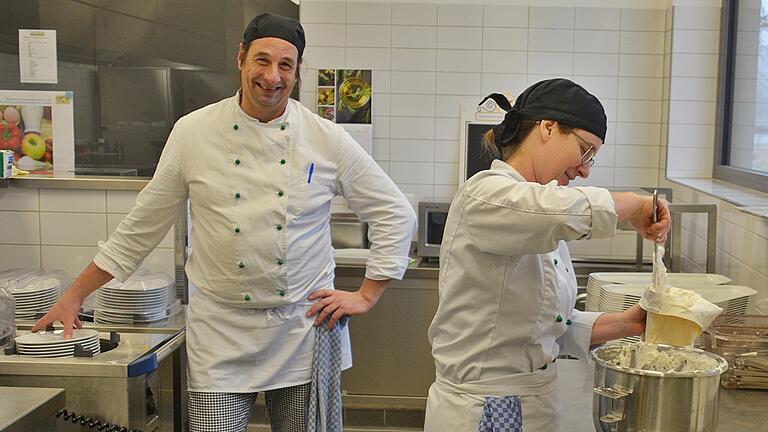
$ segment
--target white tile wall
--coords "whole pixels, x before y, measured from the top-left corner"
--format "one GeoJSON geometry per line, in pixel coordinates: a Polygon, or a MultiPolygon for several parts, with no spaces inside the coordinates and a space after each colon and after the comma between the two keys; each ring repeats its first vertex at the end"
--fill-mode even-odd
{"type": "Polygon", "coordinates": [[[39,245],[22,245],[0,244],[0,257],[2,257],[2,269],[19,268],[37,268],[41,267],[41,249],[39,245]]]}
{"type": "Polygon", "coordinates": [[[392,9],[389,3],[367,3],[363,4],[357,3],[349,3],[346,8],[346,21],[351,23],[366,24],[392,24],[392,9]]]}
{"type": "Polygon", "coordinates": [[[528,27],[528,21],[529,15],[527,6],[511,5],[485,5],[483,8],[483,26],[488,27],[528,27]]]}
{"type": "Polygon", "coordinates": [[[40,212],[40,222],[41,244],[46,245],[91,246],[96,246],[99,241],[107,238],[107,219],[105,213],[76,213],[54,212],[40,212]]]}
{"type": "Polygon", "coordinates": [[[483,30],[483,50],[489,50],[512,51],[524,51],[528,49],[528,30],[519,28],[505,28],[485,27],[483,30]]]}
{"type": "Polygon", "coordinates": [[[106,210],[106,195],[104,191],[92,190],[67,190],[63,192],[60,190],[42,189],[39,194],[40,204],[40,211],[45,212],[65,212],[88,213],[104,213],[106,210]]]}
{"type": "MultiPolygon", "coordinates": [[[[413,195],[416,202],[421,197],[452,196],[456,189],[459,136],[459,111],[462,100],[480,98],[490,92],[518,93],[537,80],[560,76],[574,79],[602,99],[609,118],[608,146],[603,149],[588,179],[582,180],[580,184],[629,187],[655,185],[659,169],[662,108],[665,10],[625,9],[614,7],[541,7],[531,0],[528,5],[491,4],[478,7],[472,2],[427,3],[394,1],[372,3],[375,13],[365,11],[366,2],[347,1],[345,21],[329,14],[328,10],[342,11],[339,2],[330,2],[327,10],[321,6],[327,2],[314,1],[302,4],[301,21],[315,25],[327,24],[339,41],[337,26],[343,25],[345,41],[335,46],[313,42],[311,34],[307,33],[312,68],[334,64],[372,68],[374,72],[374,99],[385,98],[384,102],[374,102],[374,157],[404,191],[413,195]],[[374,54],[354,53],[353,49],[377,50],[374,54]]],[[[609,242],[617,252],[634,254],[634,238],[624,236],[609,242]]],[[[578,246],[587,250],[593,248],[609,255],[612,247],[578,246]]],[[[315,98],[314,90],[305,87],[300,97],[315,98]]]]}
{"type": "Polygon", "coordinates": [[[58,269],[62,270],[74,279],[90,263],[98,252],[98,247],[68,246],[61,246],[47,245],[41,247],[42,252],[41,257],[41,264],[44,269],[58,269]]]}
{"type": "Polygon", "coordinates": [[[466,4],[449,4],[445,5],[438,5],[437,26],[456,26],[479,27],[483,26],[483,10],[474,5],[466,4]]]}
{"type": "MultiPolygon", "coordinates": [[[[689,177],[711,178],[715,137],[715,106],[718,70],[718,54],[717,31],[720,21],[720,9],[709,7],[675,7],[672,23],[674,35],[671,53],[667,162],[666,171],[660,177],[662,184],[673,188],[676,202],[696,204],[714,204],[718,205],[716,271],[729,276],[735,284],[746,285],[758,291],[755,299],[768,299],[768,219],[744,213],[731,204],[683,185],[666,181],[664,177],[689,177]]],[[[706,263],[703,253],[706,249],[706,224],[701,218],[685,217],[683,221],[682,262],[684,271],[703,271],[706,263]]],[[[746,96],[743,100],[751,103],[753,92],[740,92],[737,84],[737,95],[746,96]]],[[[728,194],[735,195],[735,191],[729,190],[728,194]]]]}
{"type": "MultiPolygon", "coordinates": [[[[10,187],[0,190],[0,226],[10,227],[0,239],[0,269],[15,267],[39,267],[64,270],[73,279],[90,263],[98,251],[97,242],[105,240],[134,204],[138,191],[77,190],[55,189],[34,189],[10,187]]],[[[173,275],[175,271],[173,248],[173,227],[159,245],[145,260],[144,267],[154,271],[161,271],[173,275]]]]}
{"type": "Polygon", "coordinates": [[[0,214],[0,227],[2,227],[3,237],[3,244],[14,244],[31,245],[40,243],[40,220],[39,213],[35,212],[3,211],[0,214]]]}
{"type": "Polygon", "coordinates": [[[2,206],[2,210],[8,211],[12,210],[23,211],[39,211],[39,194],[29,190],[13,188],[0,188],[0,203],[2,206]]]}

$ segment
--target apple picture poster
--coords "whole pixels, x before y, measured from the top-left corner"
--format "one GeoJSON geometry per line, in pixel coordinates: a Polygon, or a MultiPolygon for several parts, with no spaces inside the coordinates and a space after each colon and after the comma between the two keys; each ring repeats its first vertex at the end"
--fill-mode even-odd
{"type": "Polygon", "coordinates": [[[18,169],[35,174],[52,174],[58,176],[71,176],[74,171],[74,141],[73,96],[72,91],[34,91],[0,90],[0,150],[10,150],[14,152],[14,163],[18,169]]]}

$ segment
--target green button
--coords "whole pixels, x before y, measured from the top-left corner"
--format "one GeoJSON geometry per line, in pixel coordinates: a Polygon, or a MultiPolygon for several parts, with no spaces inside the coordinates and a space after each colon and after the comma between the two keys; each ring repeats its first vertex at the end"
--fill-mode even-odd
{"type": "Polygon", "coordinates": [[[559,314],[556,318],[557,323],[558,322],[562,322],[563,321],[563,317],[560,315],[559,314]]]}
{"type": "Polygon", "coordinates": [[[279,161],[281,165],[284,165],[286,162],[286,160],[284,159],[282,159],[279,161]]]}
{"type": "Polygon", "coordinates": [[[285,130],[286,129],[286,125],[285,124],[281,124],[280,128],[281,130],[285,130]]]}
{"type": "Polygon", "coordinates": [[[245,293],[244,298],[246,301],[250,301],[251,299],[251,298],[250,294],[246,294],[245,293]]]}
{"type": "Polygon", "coordinates": [[[234,130],[238,130],[239,128],[239,127],[236,123],[233,127],[234,130]]]}
{"type": "Polygon", "coordinates": [[[280,296],[285,296],[285,290],[280,290],[279,293],[280,296]]]}
{"type": "Polygon", "coordinates": [[[239,227],[235,227],[234,231],[235,233],[239,233],[240,232],[240,228],[239,227]]]}
{"type": "Polygon", "coordinates": [[[236,165],[240,165],[241,162],[240,159],[237,159],[234,161],[236,165]]]}
{"type": "Polygon", "coordinates": [[[540,369],[542,370],[546,370],[548,367],[548,365],[547,364],[543,365],[540,369]]]}
{"type": "Polygon", "coordinates": [[[281,259],[277,259],[276,262],[279,265],[281,265],[285,262],[281,259]]]}
{"type": "Polygon", "coordinates": [[[283,228],[281,224],[278,224],[276,227],[276,229],[279,231],[283,229],[281,228],[283,228]]]}
{"type": "Polygon", "coordinates": [[[572,323],[573,322],[569,319],[567,320],[566,321],[566,325],[571,325],[572,323]]]}
{"type": "Polygon", "coordinates": [[[241,268],[244,268],[245,266],[244,262],[240,261],[238,265],[240,269],[241,268]]]}
{"type": "Polygon", "coordinates": [[[282,197],[284,195],[283,191],[278,191],[278,193],[277,193],[279,197],[282,197]]]}
{"type": "Polygon", "coordinates": [[[558,260],[556,259],[554,259],[554,264],[557,265],[558,264],[558,260]]]}
{"type": "Polygon", "coordinates": [[[239,199],[241,196],[242,195],[238,192],[235,193],[235,198],[239,199]]]}

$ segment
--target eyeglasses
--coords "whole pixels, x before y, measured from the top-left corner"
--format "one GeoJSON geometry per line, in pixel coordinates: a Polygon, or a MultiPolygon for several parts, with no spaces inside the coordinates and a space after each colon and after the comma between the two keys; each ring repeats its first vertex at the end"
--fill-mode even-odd
{"type": "MultiPolygon", "coordinates": [[[[583,152],[580,161],[580,166],[593,166],[595,161],[594,160],[596,153],[595,147],[575,132],[571,133],[582,143],[586,146],[588,146],[587,150],[583,152]]],[[[580,144],[580,148],[584,148],[581,146],[580,144]]]]}

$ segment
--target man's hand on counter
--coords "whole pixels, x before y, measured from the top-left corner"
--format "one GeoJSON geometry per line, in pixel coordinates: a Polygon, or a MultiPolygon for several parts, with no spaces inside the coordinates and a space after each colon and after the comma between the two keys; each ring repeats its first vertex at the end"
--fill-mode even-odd
{"type": "Polygon", "coordinates": [[[317,316],[313,325],[318,326],[330,315],[326,328],[330,330],[344,316],[364,314],[371,310],[383,293],[390,280],[374,280],[365,277],[359,291],[351,292],[332,289],[320,289],[310,294],[307,299],[317,302],[308,310],[306,317],[317,316]]]}

